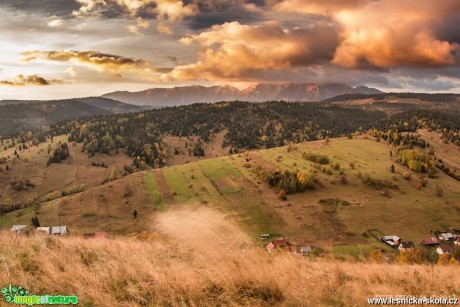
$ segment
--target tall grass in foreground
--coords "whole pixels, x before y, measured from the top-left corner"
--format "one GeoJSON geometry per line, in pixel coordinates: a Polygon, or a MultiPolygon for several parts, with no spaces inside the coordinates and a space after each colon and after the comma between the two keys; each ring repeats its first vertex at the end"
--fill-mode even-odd
{"type": "Polygon", "coordinates": [[[186,249],[179,245],[172,244],[164,237],[154,234],[146,234],[135,237],[102,240],[67,237],[36,236],[26,237],[3,232],[0,236],[0,285],[19,284],[37,295],[51,294],[78,295],[82,306],[144,306],[183,306],[250,305],[254,306],[273,305],[308,306],[358,306],[367,305],[366,297],[385,294],[444,295],[460,295],[460,265],[440,266],[408,265],[341,262],[331,259],[306,259],[300,256],[287,254],[271,255],[256,247],[246,247],[242,249],[226,249],[225,245],[219,250],[209,250],[203,253],[186,249]]]}

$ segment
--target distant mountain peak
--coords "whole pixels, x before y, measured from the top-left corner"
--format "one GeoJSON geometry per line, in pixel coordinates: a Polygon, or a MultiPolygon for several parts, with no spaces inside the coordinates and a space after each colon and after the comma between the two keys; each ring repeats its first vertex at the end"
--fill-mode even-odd
{"type": "Polygon", "coordinates": [[[156,107],[184,105],[201,102],[212,102],[238,100],[257,102],[276,100],[293,101],[321,101],[336,96],[347,94],[372,94],[383,93],[375,89],[364,86],[354,87],[339,83],[320,85],[312,83],[257,83],[240,90],[230,85],[218,85],[207,87],[199,85],[184,86],[171,88],[152,88],[144,91],[136,92],[119,91],[103,95],[102,97],[109,98],[126,103],[138,105],[144,105],[156,107]]]}

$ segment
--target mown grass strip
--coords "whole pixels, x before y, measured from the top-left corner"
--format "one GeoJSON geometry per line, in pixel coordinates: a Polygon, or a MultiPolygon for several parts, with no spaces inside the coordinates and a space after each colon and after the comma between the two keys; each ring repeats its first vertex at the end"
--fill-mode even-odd
{"type": "Polygon", "coordinates": [[[162,196],[160,192],[153,173],[151,172],[146,172],[145,175],[144,179],[147,186],[148,191],[150,194],[152,200],[157,210],[162,211],[166,209],[162,196]]]}

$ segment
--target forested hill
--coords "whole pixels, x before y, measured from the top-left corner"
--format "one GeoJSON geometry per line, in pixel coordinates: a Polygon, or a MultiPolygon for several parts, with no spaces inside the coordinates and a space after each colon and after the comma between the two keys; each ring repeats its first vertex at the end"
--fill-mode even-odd
{"type": "MultiPolygon", "coordinates": [[[[227,131],[222,146],[227,147],[231,154],[245,149],[266,148],[281,146],[289,142],[299,142],[345,135],[385,118],[386,114],[382,112],[373,112],[319,103],[294,103],[278,102],[254,103],[236,102],[206,103],[144,111],[138,113],[99,117],[88,120],[70,121],[57,124],[52,127],[53,134],[70,133],[69,141],[83,142],[85,151],[91,155],[97,152],[107,153],[116,148],[125,148],[128,155],[142,160],[149,165],[156,166],[164,165],[167,154],[165,149],[167,145],[162,141],[165,134],[177,136],[198,136],[202,142],[208,142],[217,132],[227,131]]],[[[203,151],[197,144],[193,151],[197,155],[202,155],[203,151]]]]}
{"type": "Polygon", "coordinates": [[[451,93],[439,93],[435,94],[425,93],[389,93],[369,94],[354,93],[350,94],[346,94],[333,97],[323,100],[323,102],[336,102],[353,101],[367,99],[371,99],[375,101],[390,100],[416,100],[424,102],[437,103],[441,103],[456,102],[460,100],[460,95],[451,93]]]}
{"type": "Polygon", "coordinates": [[[86,118],[94,116],[117,114],[140,111],[141,107],[131,105],[105,98],[93,97],[95,98],[86,98],[48,101],[27,101],[9,100],[0,102],[0,136],[8,135],[30,130],[38,129],[43,126],[53,124],[57,122],[65,120],[86,118]]]}

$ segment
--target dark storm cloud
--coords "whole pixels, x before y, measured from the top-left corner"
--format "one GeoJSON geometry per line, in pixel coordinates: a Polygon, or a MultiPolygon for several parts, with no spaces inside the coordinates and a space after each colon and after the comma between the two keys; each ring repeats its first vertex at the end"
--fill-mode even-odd
{"type": "Polygon", "coordinates": [[[201,7],[199,13],[193,16],[190,16],[185,20],[189,22],[189,27],[194,30],[200,30],[212,27],[213,25],[236,21],[240,22],[242,24],[252,24],[257,23],[265,19],[262,13],[258,11],[252,11],[248,9],[237,4],[228,4],[219,6],[217,10],[212,10],[208,8],[201,7]]]}
{"type": "Polygon", "coordinates": [[[460,32],[459,28],[460,22],[460,11],[455,11],[448,15],[444,17],[442,21],[435,26],[435,31],[437,36],[442,40],[448,41],[448,42],[460,44],[460,32]]]}
{"type": "Polygon", "coordinates": [[[53,15],[60,16],[71,16],[72,12],[79,9],[81,5],[74,0],[2,0],[0,3],[0,8],[4,8],[8,9],[28,12],[33,13],[40,13],[51,16],[53,15]]]}

